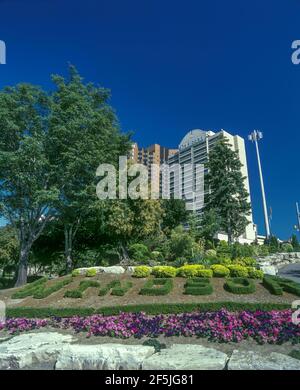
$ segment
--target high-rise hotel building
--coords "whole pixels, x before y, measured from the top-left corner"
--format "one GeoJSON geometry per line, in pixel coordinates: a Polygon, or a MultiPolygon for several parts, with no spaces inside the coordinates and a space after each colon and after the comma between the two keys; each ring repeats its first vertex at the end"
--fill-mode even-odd
{"type": "MultiPolygon", "coordinates": [[[[189,170],[183,170],[184,179],[180,184],[174,181],[174,176],[170,176],[170,192],[174,194],[178,190],[177,185],[185,185],[184,192],[190,192],[194,196],[189,196],[186,202],[191,203],[189,208],[195,211],[196,213],[201,214],[206,205],[198,199],[203,199],[203,193],[197,195],[196,170],[196,165],[207,163],[210,151],[214,148],[216,142],[222,138],[226,138],[229,144],[233,150],[237,151],[240,160],[242,164],[242,173],[245,178],[245,186],[249,195],[249,202],[251,205],[247,163],[244,139],[237,135],[232,135],[222,129],[218,132],[204,131],[196,129],[187,133],[180,143],[178,151],[169,157],[168,162],[171,171],[173,164],[178,164],[183,168],[184,164],[190,164],[189,170]]],[[[243,235],[237,240],[242,243],[250,243],[256,240],[256,226],[253,222],[252,211],[248,217],[249,223],[243,235]]],[[[221,232],[217,234],[217,238],[226,240],[227,236],[221,232]]],[[[203,188],[198,190],[203,192],[203,188]]]]}

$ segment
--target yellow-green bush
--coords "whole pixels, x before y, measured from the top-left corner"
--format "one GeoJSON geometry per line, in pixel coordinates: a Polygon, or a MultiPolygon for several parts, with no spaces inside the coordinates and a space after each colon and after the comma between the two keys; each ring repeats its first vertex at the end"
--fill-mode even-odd
{"type": "Polygon", "coordinates": [[[72,272],[72,277],[75,277],[80,275],[80,273],[79,269],[74,269],[72,272]]]}
{"type": "Polygon", "coordinates": [[[156,266],[152,268],[152,274],[157,278],[172,278],[176,276],[177,270],[175,267],[169,266],[156,266]]]}
{"type": "Polygon", "coordinates": [[[236,264],[247,267],[255,267],[257,264],[256,260],[254,258],[250,257],[239,257],[235,259],[234,258],[233,263],[236,264]]]}
{"type": "Polygon", "coordinates": [[[214,277],[225,277],[229,276],[230,272],[229,268],[223,265],[219,264],[214,264],[216,265],[212,265],[211,268],[214,277]]]}
{"type": "Polygon", "coordinates": [[[86,275],[84,276],[88,277],[92,277],[96,276],[97,272],[98,271],[94,268],[90,268],[92,269],[88,269],[86,272],[86,275]]]}
{"type": "Polygon", "coordinates": [[[229,265],[228,267],[230,271],[230,276],[233,277],[241,277],[243,278],[248,277],[248,271],[247,267],[240,265],[236,264],[238,265],[229,265]]]}
{"type": "Polygon", "coordinates": [[[213,271],[210,269],[199,269],[197,273],[197,277],[210,278],[214,277],[213,276],[213,271]]]}
{"type": "Polygon", "coordinates": [[[253,279],[263,279],[264,275],[263,271],[258,269],[256,269],[252,267],[247,267],[248,272],[248,276],[253,279]]]}
{"type": "Polygon", "coordinates": [[[132,276],[138,278],[143,278],[148,277],[151,273],[151,267],[145,266],[138,266],[134,268],[134,272],[132,276]]]}
{"type": "Polygon", "coordinates": [[[204,265],[197,264],[193,264],[191,265],[185,265],[177,269],[177,276],[179,276],[187,278],[194,277],[198,276],[198,273],[199,271],[204,269],[204,265]]]}

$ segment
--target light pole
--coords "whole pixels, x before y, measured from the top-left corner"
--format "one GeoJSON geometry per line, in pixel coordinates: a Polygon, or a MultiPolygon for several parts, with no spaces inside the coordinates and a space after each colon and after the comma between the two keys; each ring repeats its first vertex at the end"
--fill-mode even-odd
{"type": "Polygon", "coordinates": [[[259,148],[258,145],[258,141],[263,138],[263,134],[261,132],[254,130],[248,137],[249,140],[255,143],[258,163],[259,172],[261,188],[263,205],[265,223],[266,237],[268,240],[270,237],[270,230],[268,214],[267,209],[266,199],[264,185],[262,170],[260,158],[259,148]]]}

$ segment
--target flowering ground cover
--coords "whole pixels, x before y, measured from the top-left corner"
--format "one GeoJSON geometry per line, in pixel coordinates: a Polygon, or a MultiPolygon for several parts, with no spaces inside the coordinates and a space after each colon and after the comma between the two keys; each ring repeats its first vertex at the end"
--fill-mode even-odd
{"type": "Polygon", "coordinates": [[[252,339],[261,344],[281,344],[288,341],[295,344],[300,342],[300,325],[292,324],[292,310],[252,311],[231,312],[223,309],[217,311],[207,312],[197,312],[181,314],[159,315],[151,316],[144,313],[122,313],[118,315],[111,316],[95,315],[87,317],[73,317],[65,318],[55,317],[44,319],[8,318],[6,322],[0,325],[0,330],[5,330],[12,334],[47,327],[71,330],[77,332],[85,332],[87,336],[106,336],[118,338],[135,338],[163,336],[167,337],[176,336],[183,336],[187,337],[194,336],[217,342],[240,342],[247,339],[252,339]]]}

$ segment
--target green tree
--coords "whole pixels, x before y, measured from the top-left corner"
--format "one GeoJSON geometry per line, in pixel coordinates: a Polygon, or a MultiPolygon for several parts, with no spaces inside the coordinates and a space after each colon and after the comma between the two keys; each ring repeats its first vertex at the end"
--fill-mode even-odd
{"type": "Polygon", "coordinates": [[[240,236],[244,231],[248,223],[247,217],[250,213],[251,207],[248,198],[249,195],[245,187],[245,178],[241,173],[242,164],[239,159],[237,152],[231,149],[227,139],[221,139],[211,151],[208,166],[207,185],[210,190],[207,196],[206,207],[207,210],[214,209],[220,218],[220,228],[227,234],[229,243],[233,241],[233,238],[240,236]]]}
{"type": "Polygon", "coordinates": [[[206,240],[213,241],[215,235],[220,229],[220,225],[221,223],[220,218],[218,214],[215,209],[211,209],[205,210],[201,219],[200,224],[200,235],[206,239],[206,240]]]}
{"type": "Polygon", "coordinates": [[[184,200],[171,198],[172,199],[166,199],[161,201],[162,209],[163,209],[162,228],[164,231],[168,232],[170,231],[179,225],[187,222],[188,216],[188,212],[186,208],[184,200]]]}
{"type": "Polygon", "coordinates": [[[299,251],[300,249],[300,245],[297,237],[294,233],[291,238],[291,243],[293,247],[293,248],[295,251],[299,251]]]}
{"type": "Polygon", "coordinates": [[[55,214],[54,204],[58,197],[58,189],[56,185],[56,174],[51,165],[47,148],[48,118],[51,107],[51,102],[48,96],[40,88],[26,84],[20,84],[15,87],[8,87],[0,92],[0,214],[6,218],[17,232],[19,244],[18,272],[16,286],[26,284],[29,253],[33,244],[41,234],[46,224],[55,214]]]}
{"type": "Polygon", "coordinates": [[[0,228],[0,267],[3,271],[3,275],[4,273],[13,271],[14,273],[18,261],[19,249],[19,245],[17,237],[16,232],[11,226],[7,225],[0,228]]]}
{"type": "Polygon", "coordinates": [[[60,180],[60,193],[59,200],[56,205],[60,220],[64,228],[66,268],[69,272],[73,266],[72,252],[74,239],[83,220],[91,211],[96,200],[96,169],[102,162],[117,165],[120,156],[126,156],[130,147],[128,135],[121,135],[115,113],[107,102],[110,95],[108,90],[89,84],[85,84],[75,68],[70,65],[68,79],[56,75],[52,77],[56,89],[53,95],[50,119],[49,136],[49,149],[54,158],[52,162],[60,180]]]}

